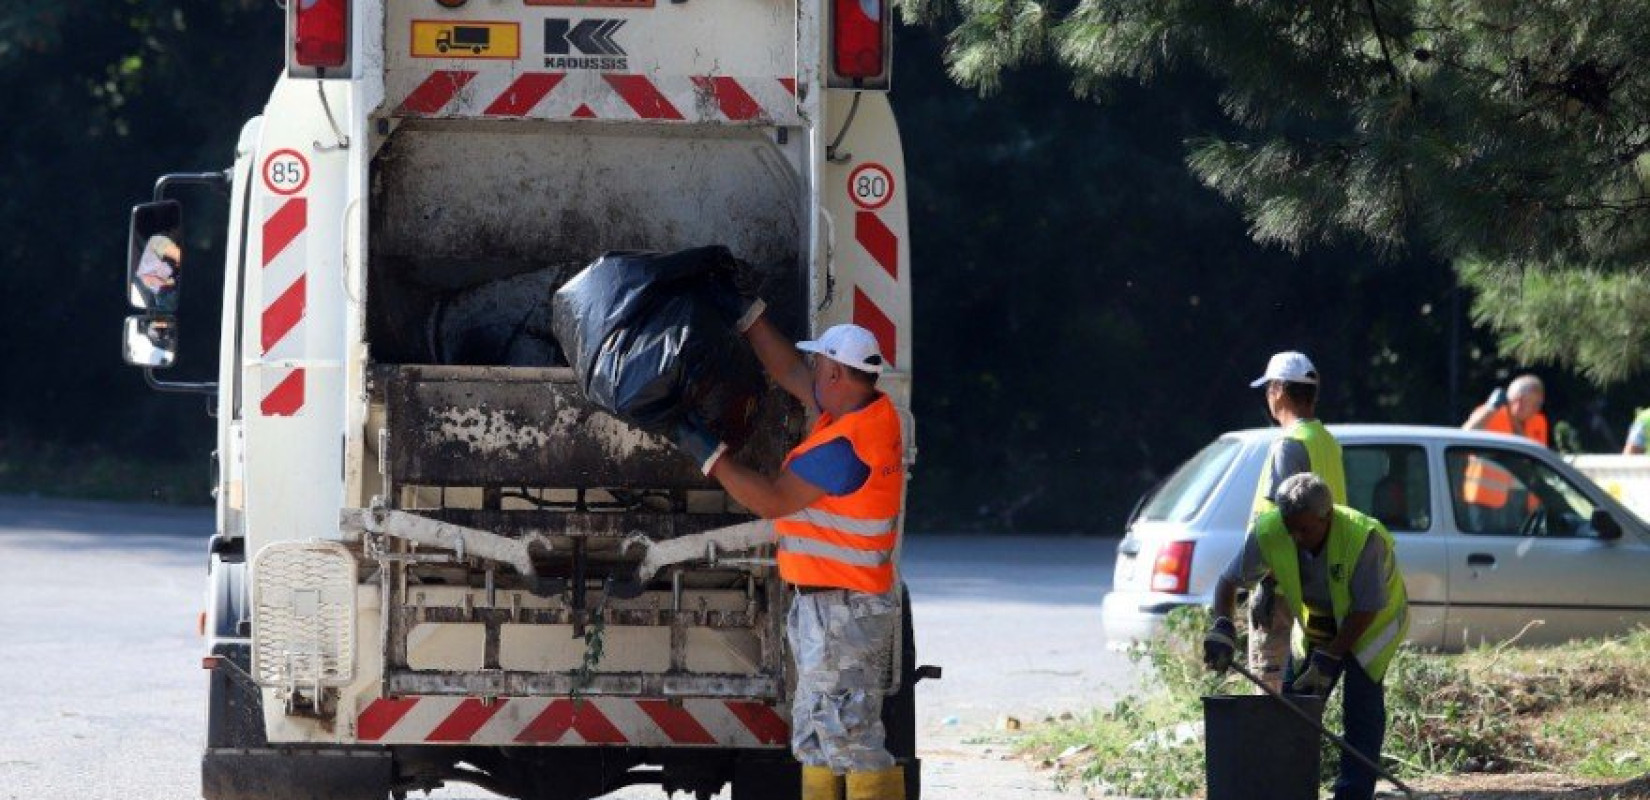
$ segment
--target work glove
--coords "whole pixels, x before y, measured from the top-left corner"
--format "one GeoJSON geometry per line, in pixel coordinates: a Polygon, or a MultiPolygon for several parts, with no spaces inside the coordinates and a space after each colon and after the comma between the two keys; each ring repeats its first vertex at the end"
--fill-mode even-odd
{"type": "Polygon", "coordinates": [[[1203,643],[1203,658],[1205,666],[1212,671],[1223,673],[1229,669],[1234,660],[1236,641],[1236,630],[1231,620],[1226,617],[1220,617],[1215,620],[1206,633],[1203,643]]]}
{"type": "Polygon", "coordinates": [[[709,476],[718,460],[727,453],[728,446],[694,420],[685,419],[677,424],[672,438],[674,443],[681,451],[690,456],[703,474],[709,476]]]}
{"type": "Polygon", "coordinates": [[[1321,650],[1313,650],[1309,657],[1305,671],[1292,683],[1290,689],[1292,693],[1327,696],[1333,688],[1342,670],[1342,659],[1332,656],[1321,650]]]}
{"type": "Polygon", "coordinates": [[[1504,387],[1496,387],[1492,392],[1486,402],[1487,406],[1492,409],[1498,409],[1508,404],[1508,394],[1504,387]]]}

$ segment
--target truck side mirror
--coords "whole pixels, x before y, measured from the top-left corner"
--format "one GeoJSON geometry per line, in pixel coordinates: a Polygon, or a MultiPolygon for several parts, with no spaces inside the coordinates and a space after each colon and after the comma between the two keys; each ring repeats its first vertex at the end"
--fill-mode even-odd
{"type": "Polygon", "coordinates": [[[1611,541],[1620,539],[1623,534],[1623,530],[1619,522],[1606,510],[1598,509],[1593,512],[1590,522],[1593,529],[1600,540],[1611,541]]]}
{"type": "Polygon", "coordinates": [[[133,308],[156,314],[171,315],[177,313],[182,252],[178,242],[181,238],[182,208],[179,202],[170,200],[139,204],[133,208],[129,229],[128,288],[129,302],[133,308]]]}
{"type": "Polygon", "coordinates": [[[123,359],[131,365],[149,368],[168,368],[175,364],[178,338],[175,318],[134,315],[126,318],[124,328],[123,359]]]}

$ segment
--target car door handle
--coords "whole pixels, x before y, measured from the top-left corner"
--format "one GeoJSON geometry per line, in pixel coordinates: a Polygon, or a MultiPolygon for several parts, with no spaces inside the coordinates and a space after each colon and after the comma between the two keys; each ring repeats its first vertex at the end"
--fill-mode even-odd
{"type": "Polygon", "coordinates": [[[1494,567],[1497,561],[1493,555],[1484,553],[1475,553],[1469,555],[1467,559],[1468,566],[1473,567],[1494,567]]]}

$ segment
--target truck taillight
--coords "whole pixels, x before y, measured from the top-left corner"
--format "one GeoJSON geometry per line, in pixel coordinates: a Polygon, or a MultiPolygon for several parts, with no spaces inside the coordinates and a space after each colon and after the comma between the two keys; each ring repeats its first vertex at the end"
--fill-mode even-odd
{"type": "Polygon", "coordinates": [[[890,68],[891,10],[888,0],[832,0],[832,17],[831,86],[841,88],[888,89],[890,68]]]}
{"type": "Polygon", "coordinates": [[[341,69],[348,63],[350,33],[349,16],[349,0],[289,0],[289,6],[292,10],[290,25],[293,66],[309,69],[341,69]]]}
{"type": "Polygon", "coordinates": [[[1150,586],[1151,591],[1179,594],[1189,593],[1189,583],[1195,542],[1169,542],[1158,551],[1153,568],[1150,586]]]}

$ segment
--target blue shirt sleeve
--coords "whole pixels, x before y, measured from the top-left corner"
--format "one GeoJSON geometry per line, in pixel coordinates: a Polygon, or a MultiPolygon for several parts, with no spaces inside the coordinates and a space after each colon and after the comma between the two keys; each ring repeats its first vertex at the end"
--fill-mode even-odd
{"type": "Polygon", "coordinates": [[[845,496],[859,490],[870,477],[870,467],[859,458],[846,438],[838,437],[815,447],[799,455],[790,462],[789,469],[794,474],[832,496],[845,496]]]}

